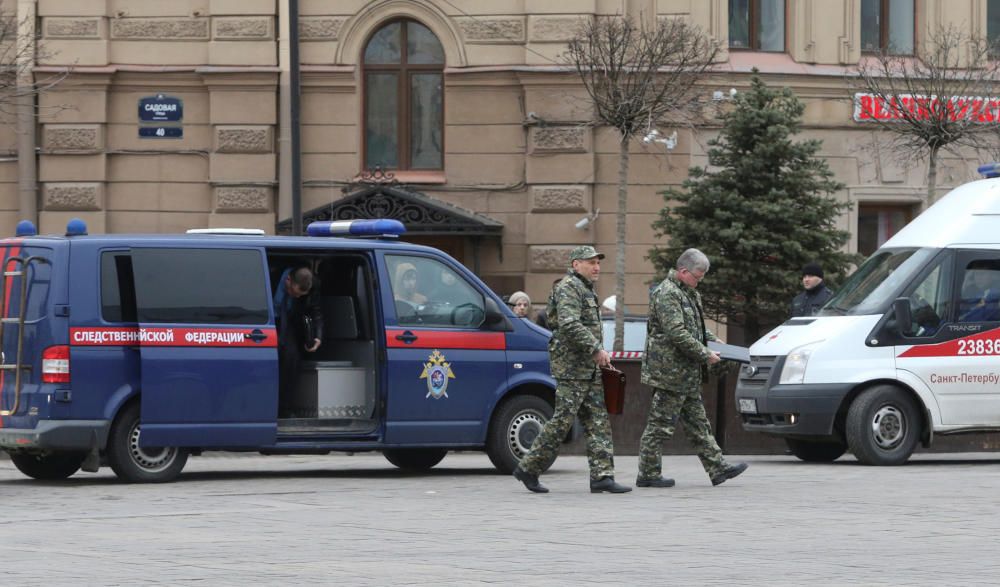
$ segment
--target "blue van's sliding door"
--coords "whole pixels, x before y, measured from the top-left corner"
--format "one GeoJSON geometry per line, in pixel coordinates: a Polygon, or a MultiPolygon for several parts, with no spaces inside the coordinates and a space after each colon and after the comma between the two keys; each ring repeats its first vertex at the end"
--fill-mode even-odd
{"type": "Polygon", "coordinates": [[[132,247],[132,255],[141,355],[141,445],[146,446],[182,446],[231,447],[271,445],[276,441],[278,374],[275,328],[270,321],[269,292],[264,251],[256,249],[132,247]]]}

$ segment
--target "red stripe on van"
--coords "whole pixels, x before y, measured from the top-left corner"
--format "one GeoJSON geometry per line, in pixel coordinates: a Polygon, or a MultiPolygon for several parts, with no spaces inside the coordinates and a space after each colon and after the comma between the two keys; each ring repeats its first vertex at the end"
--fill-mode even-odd
{"type": "Polygon", "coordinates": [[[506,350],[506,338],[503,332],[473,332],[407,329],[386,329],[387,344],[388,348],[424,348],[447,349],[491,350],[506,350]],[[409,343],[396,337],[405,337],[405,333],[418,337],[409,343]]]}
{"type": "Polygon", "coordinates": [[[1000,327],[969,336],[940,343],[924,345],[914,345],[899,355],[898,358],[934,357],[955,356],[995,356],[1000,355],[1000,327]]]}
{"type": "Polygon", "coordinates": [[[190,347],[277,347],[277,335],[274,328],[187,328],[163,327],[77,327],[70,329],[70,345],[75,346],[148,346],[190,347]]]}
{"type": "MultiPolygon", "coordinates": [[[[19,255],[21,250],[21,239],[5,239],[3,245],[10,245],[5,251],[3,258],[3,271],[7,271],[8,259],[11,257],[15,257],[19,255]]],[[[12,286],[12,279],[6,279],[3,295],[2,310],[0,310],[1,317],[7,317],[9,303],[12,286]]],[[[6,369],[0,372],[0,406],[3,406],[3,387],[5,380],[6,369]]],[[[3,428],[3,418],[0,418],[0,428],[3,428]]],[[[1,346],[3,341],[0,341],[1,346]]]]}

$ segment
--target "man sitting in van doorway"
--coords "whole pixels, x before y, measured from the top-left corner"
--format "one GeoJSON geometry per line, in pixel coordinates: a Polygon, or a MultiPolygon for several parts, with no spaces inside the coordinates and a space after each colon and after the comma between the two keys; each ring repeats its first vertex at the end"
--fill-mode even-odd
{"type": "Polygon", "coordinates": [[[310,268],[303,266],[286,269],[282,274],[275,289],[273,301],[278,338],[279,368],[279,418],[293,417],[294,399],[298,383],[299,367],[302,352],[314,352],[321,346],[323,327],[323,317],[317,297],[310,294],[315,290],[315,278],[310,268]]]}

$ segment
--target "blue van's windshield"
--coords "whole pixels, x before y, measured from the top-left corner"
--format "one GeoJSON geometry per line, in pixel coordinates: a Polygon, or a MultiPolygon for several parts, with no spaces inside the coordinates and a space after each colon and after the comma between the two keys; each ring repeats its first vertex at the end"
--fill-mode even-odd
{"type": "Polygon", "coordinates": [[[818,314],[822,316],[839,315],[860,315],[884,313],[903,286],[938,253],[937,249],[923,248],[919,249],[884,249],[877,251],[860,266],[818,314]]]}

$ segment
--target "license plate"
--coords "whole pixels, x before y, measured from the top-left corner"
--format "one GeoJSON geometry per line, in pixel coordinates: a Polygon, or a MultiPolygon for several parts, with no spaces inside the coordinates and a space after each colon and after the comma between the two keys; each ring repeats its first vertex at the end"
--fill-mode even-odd
{"type": "Polygon", "coordinates": [[[739,407],[739,411],[742,413],[756,414],[757,412],[756,400],[752,398],[739,398],[738,401],[739,407]]]}

